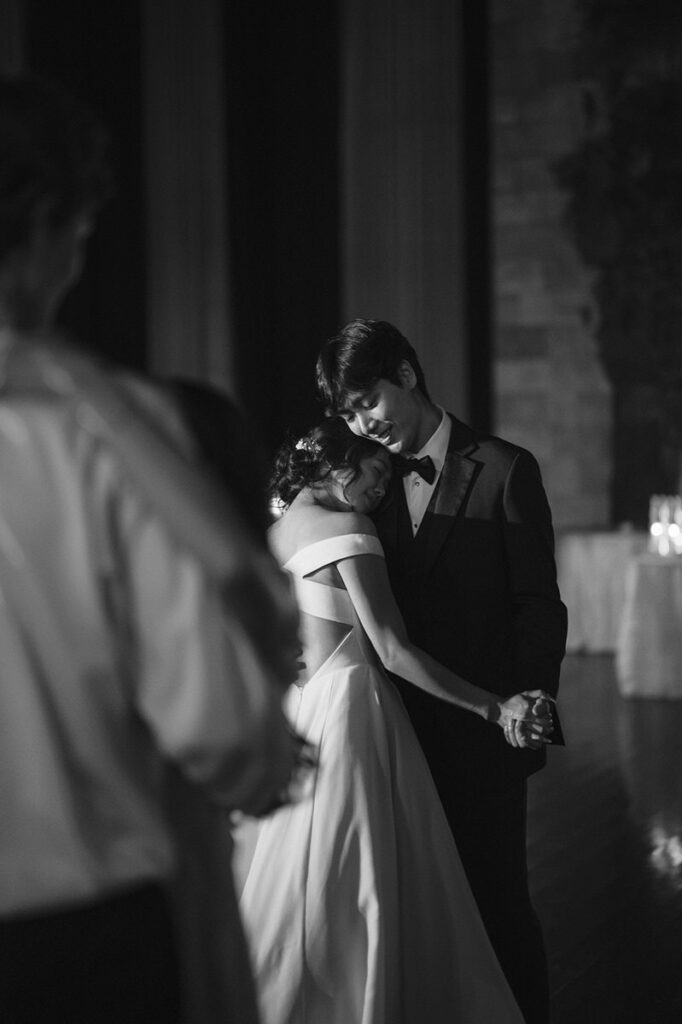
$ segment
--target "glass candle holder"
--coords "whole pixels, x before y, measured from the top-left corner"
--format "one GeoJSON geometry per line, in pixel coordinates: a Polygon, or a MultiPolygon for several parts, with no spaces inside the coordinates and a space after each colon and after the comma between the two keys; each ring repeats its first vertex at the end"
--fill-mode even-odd
{"type": "Polygon", "coordinates": [[[682,495],[653,495],[650,500],[649,517],[649,551],[662,556],[682,555],[682,495]]]}

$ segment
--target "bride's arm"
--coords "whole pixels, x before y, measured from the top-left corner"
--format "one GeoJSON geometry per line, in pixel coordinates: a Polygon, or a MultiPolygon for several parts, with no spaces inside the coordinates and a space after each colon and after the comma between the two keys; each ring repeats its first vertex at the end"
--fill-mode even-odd
{"type": "MultiPolygon", "coordinates": [[[[464,680],[421,649],[411,643],[390,586],[384,558],[378,555],[364,554],[340,560],[337,566],[362,625],[386,670],[399,676],[435,697],[478,714],[486,720],[498,724],[504,729],[513,719],[529,721],[540,726],[541,721],[532,715],[532,702],[519,695],[505,700],[464,680]]],[[[540,727],[536,731],[539,736],[544,730],[540,727]]]]}

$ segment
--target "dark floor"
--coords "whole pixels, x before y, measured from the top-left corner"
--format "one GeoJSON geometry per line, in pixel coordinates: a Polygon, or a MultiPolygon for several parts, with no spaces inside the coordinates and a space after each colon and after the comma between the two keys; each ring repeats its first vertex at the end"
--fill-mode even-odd
{"type": "Polygon", "coordinates": [[[532,890],[547,942],[552,996],[552,1024],[682,1024],[682,701],[624,700],[618,694],[611,656],[570,656],[565,663],[559,699],[567,746],[550,753],[550,765],[530,782],[529,864],[532,890]]]}

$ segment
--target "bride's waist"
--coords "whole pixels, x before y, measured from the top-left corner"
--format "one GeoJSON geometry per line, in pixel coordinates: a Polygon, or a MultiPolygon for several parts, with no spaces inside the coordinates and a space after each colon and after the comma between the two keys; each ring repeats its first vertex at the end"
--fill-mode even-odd
{"type": "Polygon", "coordinates": [[[297,685],[302,686],[323,672],[349,668],[354,665],[379,668],[380,664],[369,641],[355,629],[346,630],[345,634],[335,636],[332,641],[331,637],[304,645],[302,660],[305,666],[298,678],[297,685]]]}

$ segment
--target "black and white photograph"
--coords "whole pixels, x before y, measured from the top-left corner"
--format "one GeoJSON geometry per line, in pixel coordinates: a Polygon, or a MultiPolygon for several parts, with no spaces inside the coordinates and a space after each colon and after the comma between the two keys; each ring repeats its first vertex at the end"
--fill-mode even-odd
{"type": "Polygon", "coordinates": [[[679,1024],[682,1017],[682,11],[678,0],[250,0],[0,0],[0,1021],[4,1024],[679,1024]]]}

